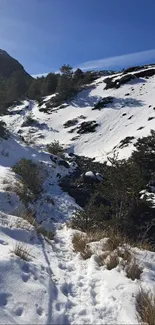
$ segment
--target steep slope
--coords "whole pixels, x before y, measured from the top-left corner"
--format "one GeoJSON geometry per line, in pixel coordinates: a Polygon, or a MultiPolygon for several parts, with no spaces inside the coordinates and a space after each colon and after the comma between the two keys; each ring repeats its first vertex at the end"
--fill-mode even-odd
{"type": "MultiPolygon", "coordinates": [[[[10,130],[17,135],[17,131],[24,137],[30,136],[31,132],[34,133],[33,140],[36,145],[42,146],[55,140],[59,140],[63,144],[71,151],[77,154],[93,157],[97,160],[104,161],[107,155],[112,154],[114,149],[118,152],[120,158],[128,157],[133,149],[133,144],[138,137],[142,137],[149,134],[150,129],[154,129],[155,107],[155,76],[148,78],[136,78],[116,89],[111,89],[105,90],[105,77],[98,78],[94,83],[78,94],[76,98],[62,107],[53,109],[47,113],[46,105],[52,96],[48,96],[44,99],[44,103],[40,108],[36,103],[32,101],[28,104],[11,109],[11,114],[2,119],[7,123],[10,130]],[[78,133],[82,122],[95,121],[98,125],[95,132],[78,133]],[[112,102],[106,105],[101,109],[93,110],[95,104],[99,101],[110,96],[112,97],[112,102]],[[36,122],[28,127],[22,127],[23,122],[30,113],[36,122]],[[127,137],[134,137],[127,147],[123,146],[121,142],[127,137]],[[70,121],[69,126],[64,124],[70,121]]],[[[119,73],[117,77],[119,79],[121,75],[119,73]]]]}
{"type": "MultiPolygon", "coordinates": [[[[155,264],[155,253],[135,248],[131,250],[143,270],[140,279],[133,280],[127,277],[121,264],[111,270],[107,269],[106,265],[101,265],[98,258],[98,252],[106,250],[106,239],[99,240],[92,244],[93,253],[90,259],[84,260],[73,251],[72,238],[75,232],[66,225],[72,215],[78,207],[74,200],[59,187],[59,178],[72,173],[77,168],[73,157],[68,163],[68,168],[60,164],[60,158],[54,157],[56,161],[50,159],[50,155],[46,150],[46,144],[58,139],[70,152],[91,157],[103,162],[108,156],[113,154],[114,146],[120,157],[129,157],[133,148],[133,144],[137,138],[149,134],[150,129],[154,129],[155,106],[155,76],[147,78],[136,78],[116,89],[105,90],[105,77],[101,77],[77,95],[75,99],[63,106],[47,111],[46,104],[48,104],[51,96],[44,98],[44,104],[40,107],[36,101],[25,100],[19,105],[9,108],[7,115],[1,117],[0,121],[5,122],[9,137],[5,139],[1,138],[0,143],[0,241],[1,248],[0,261],[0,319],[3,324],[28,324],[32,323],[53,324],[134,324],[138,323],[136,308],[136,297],[141,286],[154,294],[155,264]],[[35,212],[38,223],[48,231],[54,231],[54,239],[50,240],[38,232],[34,224],[23,219],[24,208],[18,194],[22,179],[13,172],[12,167],[22,158],[30,159],[40,167],[44,175],[41,193],[30,206],[35,212]],[[26,250],[28,259],[24,260],[15,254],[17,245],[26,250]],[[105,107],[94,110],[95,104],[107,97],[105,107]],[[82,124],[90,121],[95,121],[92,125],[82,124]],[[131,138],[122,143],[121,141],[127,136],[131,138]]],[[[119,73],[115,78],[121,79],[123,73],[119,73]]]]}
{"type": "Polygon", "coordinates": [[[11,77],[12,74],[18,71],[19,72],[20,70],[23,74],[23,76],[28,76],[26,77],[32,78],[24,69],[22,65],[15,59],[9,55],[6,51],[0,49],[0,77],[7,78],[11,77]]]}

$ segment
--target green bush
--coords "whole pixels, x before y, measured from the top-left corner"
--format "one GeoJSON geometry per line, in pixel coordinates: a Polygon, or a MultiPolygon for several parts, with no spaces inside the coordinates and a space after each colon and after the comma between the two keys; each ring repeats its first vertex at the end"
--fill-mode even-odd
{"type": "Polygon", "coordinates": [[[63,157],[64,155],[64,150],[63,146],[58,142],[60,141],[53,140],[55,141],[49,144],[47,144],[46,148],[49,153],[52,154],[56,155],[60,157],[63,157]]]}
{"type": "Polygon", "coordinates": [[[149,232],[146,232],[149,222],[150,226],[155,217],[155,212],[152,208],[152,204],[144,198],[141,200],[139,192],[145,188],[146,183],[145,178],[141,172],[138,165],[135,162],[122,160],[123,161],[113,161],[112,166],[108,166],[105,168],[104,183],[100,185],[98,184],[88,203],[82,211],[78,211],[72,218],[72,228],[84,231],[92,231],[102,229],[108,232],[109,229],[122,234],[122,236],[127,237],[133,240],[142,240],[145,232],[147,236],[155,241],[152,237],[154,237],[154,226],[150,227],[149,232]]]}
{"type": "Polygon", "coordinates": [[[36,195],[37,195],[41,192],[42,188],[43,179],[41,175],[41,170],[39,166],[37,164],[30,160],[23,158],[17,163],[12,168],[12,169],[14,172],[22,177],[22,181],[24,186],[25,186],[25,191],[29,190],[33,195],[34,199],[36,195]]]}

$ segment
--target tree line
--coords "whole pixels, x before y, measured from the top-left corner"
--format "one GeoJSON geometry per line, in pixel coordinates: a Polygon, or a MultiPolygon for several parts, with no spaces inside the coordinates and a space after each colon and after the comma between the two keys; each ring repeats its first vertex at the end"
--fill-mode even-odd
{"type": "Polygon", "coordinates": [[[92,71],[83,72],[80,68],[73,72],[73,68],[69,65],[63,65],[60,69],[60,73],[50,73],[46,76],[39,77],[35,79],[30,76],[22,70],[18,70],[12,73],[10,77],[0,76],[0,106],[1,112],[11,105],[14,101],[21,100],[27,97],[31,99],[41,100],[42,97],[55,93],[57,93],[58,97],[60,102],[69,98],[82,88],[82,86],[93,81],[97,76],[97,72],[90,72],[92,71]]]}

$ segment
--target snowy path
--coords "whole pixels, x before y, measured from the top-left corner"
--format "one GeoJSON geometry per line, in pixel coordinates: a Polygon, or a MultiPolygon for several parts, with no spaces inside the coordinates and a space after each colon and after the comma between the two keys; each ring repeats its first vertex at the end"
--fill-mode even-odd
{"type": "MultiPolygon", "coordinates": [[[[64,324],[115,324],[124,321],[124,313],[126,314],[125,319],[127,319],[131,324],[136,322],[135,316],[124,309],[124,298],[127,304],[128,299],[128,309],[133,307],[134,300],[129,289],[128,284],[132,287],[132,292],[137,289],[137,285],[133,283],[122,274],[116,270],[108,271],[103,267],[99,267],[93,256],[90,260],[86,261],[79,259],[79,256],[73,253],[71,243],[71,231],[66,229],[57,231],[55,242],[53,245],[53,250],[47,250],[47,259],[50,266],[52,282],[51,288],[53,292],[54,282],[57,287],[53,303],[52,304],[55,315],[48,316],[54,318],[55,323],[64,324]]],[[[50,308],[49,315],[52,310],[52,308],[50,308]]]]}
{"type": "MultiPolygon", "coordinates": [[[[55,325],[116,324],[138,324],[135,307],[135,299],[140,285],[155,292],[155,254],[147,251],[139,251],[140,262],[143,266],[143,272],[140,280],[133,281],[127,278],[125,273],[119,266],[109,271],[105,266],[99,266],[97,257],[95,253],[89,260],[82,260],[79,255],[74,253],[72,247],[72,239],[73,231],[64,226],[59,230],[60,224],[69,219],[77,206],[73,198],[61,190],[58,184],[58,173],[62,177],[72,170],[73,166],[68,170],[62,166],[52,163],[46,150],[46,144],[58,140],[72,152],[82,155],[93,157],[100,161],[106,159],[106,155],[116,147],[120,158],[128,157],[133,149],[133,143],[120,149],[120,142],[127,136],[135,136],[134,143],[139,136],[145,136],[150,133],[150,129],[154,129],[155,109],[154,104],[155,76],[145,80],[135,80],[117,89],[104,90],[104,77],[100,78],[93,86],[81,92],[65,109],[55,110],[51,114],[40,112],[38,105],[35,101],[25,101],[20,105],[11,110],[10,114],[0,117],[6,123],[11,136],[8,140],[0,140],[0,276],[0,321],[4,324],[51,324],[55,325]],[[37,213],[37,220],[49,229],[56,229],[55,239],[49,244],[46,240],[40,240],[31,232],[17,226],[17,217],[11,215],[19,205],[19,198],[13,190],[18,180],[10,168],[23,157],[41,163],[49,173],[49,177],[45,181],[42,195],[35,203],[33,207],[37,213]],[[71,119],[78,119],[78,127],[82,121],[81,116],[87,121],[96,120],[99,125],[94,133],[78,135],[76,130],[64,127],[64,123],[71,119]],[[31,253],[29,261],[24,261],[11,252],[17,243],[26,245],[31,253]],[[91,110],[97,100],[110,95],[114,97],[114,102],[100,111],[91,110]],[[35,121],[33,126],[23,127],[23,123],[31,114],[35,121]]],[[[46,97],[47,103],[50,97],[46,97]]]]}

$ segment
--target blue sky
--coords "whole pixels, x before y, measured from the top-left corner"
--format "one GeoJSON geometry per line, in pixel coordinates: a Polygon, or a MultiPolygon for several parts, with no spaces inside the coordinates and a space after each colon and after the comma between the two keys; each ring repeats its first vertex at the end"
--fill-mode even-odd
{"type": "Polygon", "coordinates": [[[62,64],[68,63],[75,67],[80,67],[85,69],[98,68],[121,68],[135,64],[139,64],[155,62],[155,0],[0,0],[0,48],[5,50],[11,55],[20,61],[30,74],[36,74],[57,71],[62,64]]]}

